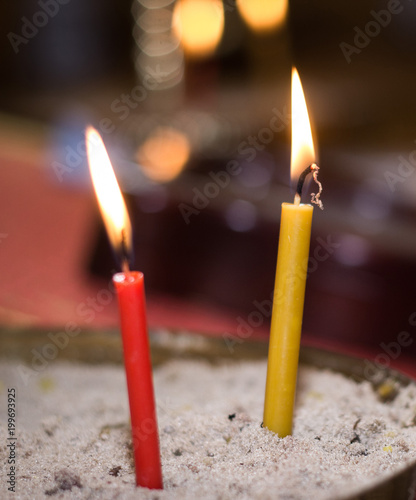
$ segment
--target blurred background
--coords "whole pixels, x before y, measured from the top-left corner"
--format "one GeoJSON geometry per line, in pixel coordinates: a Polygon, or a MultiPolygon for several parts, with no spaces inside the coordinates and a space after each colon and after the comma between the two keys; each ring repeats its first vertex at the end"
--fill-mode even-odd
{"type": "Polygon", "coordinates": [[[107,241],[88,174],[83,134],[86,124],[92,123],[103,136],[131,213],[134,229],[134,267],[146,273],[150,325],[236,335],[245,327],[251,337],[268,337],[269,314],[252,315],[273,291],[281,202],[294,199],[289,177],[290,155],[290,72],[295,63],[302,80],[317,146],[325,211],[315,210],[304,317],[304,341],[382,351],[381,343],[396,342],[401,331],[408,331],[412,341],[403,347],[403,358],[416,355],[415,329],[416,233],[416,99],[414,87],[416,48],[416,5],[406,0],[343,2],[296,0],[112,0],[23,0],[1,4],[0,157],[0,323],[7,328],[62,330],[71,322],[83,329],[117,327],[117,308],[108,287],[112,274],[118,267],[107,241]]]}

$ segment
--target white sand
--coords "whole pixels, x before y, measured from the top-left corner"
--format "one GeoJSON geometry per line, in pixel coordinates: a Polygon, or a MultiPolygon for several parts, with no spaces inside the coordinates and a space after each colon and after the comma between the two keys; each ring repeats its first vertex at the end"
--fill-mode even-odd
{"type": "Polygon", "coordinates": [[[3,363],[0,369],[0,464],[6,463],[7,388],[15,387],[17,391],[17,466],[16,493],[7,493],[6,472],[2,464],[0,482],[0,498],[27,499],[49,498],[62,499],[128,499],[139,498],[148,500],[195,499],[327,499],[342,498],[383,475],[388,475],[410,461],[416,461],[415,384],[403,389],[392,403],[381,403],[368,383],[357,384],[340,375],[309,368],[301,368],[293,436],[282,439],[261,428],[266,362],[247,362],[216,367],[197,361],[173,361],[155,371],[155,382],[165,491],[158,492],[135,487],[135,479],[123,367],[104,365],[94,367],[61,363],[52,364],[43,374],[32,378],[26,387],[16,372],[16,363],[3,363]]]}

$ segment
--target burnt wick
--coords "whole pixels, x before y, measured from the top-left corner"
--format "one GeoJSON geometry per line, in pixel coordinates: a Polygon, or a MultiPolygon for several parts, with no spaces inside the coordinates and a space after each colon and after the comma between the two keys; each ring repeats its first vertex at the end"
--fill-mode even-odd
{"type": "Polygon", "coordinates": [[[313,177],[313,178],[319,188],[317,193],[311,193],[311,203],[318,205],[321,210],[323,210],[323,204],[320,198],[323,188],[321,183],[318,179],[319,166],[315,163],[312,163],[300,174],[296,190],[295,199],[294,201],[295,205],[299,205],[301,200],[303,186],[306,178],[311,172],[313,177]]]}

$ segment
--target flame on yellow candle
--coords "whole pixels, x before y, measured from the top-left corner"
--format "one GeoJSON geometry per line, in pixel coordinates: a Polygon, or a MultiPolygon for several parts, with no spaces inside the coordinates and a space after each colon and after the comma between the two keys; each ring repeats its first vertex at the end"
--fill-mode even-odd
{"type": "Polygon", "coordinates": [[[267,32],[281,26],[285,20],[288,8],[288,0],[237,0],[237,5],[240,13],[247,25],[253,30],[259,32],[267,32]]]}
{"type": "Polygon", "coordinates": [[[188,55],[192,57],[204,57],[213,53],[219,42],[222,36],[224,27],[224,10],[222,1],[218,0],[178,0],[175,6],[173,16],[173,30],[188,55]]]}
{"type": "Polygon", "coordinates": [[[86,130],[86,144],[89,167],[95,192],[108,236],[113,247],[120,252],[124,240],[125,250],[130,251],[132,247],[132,230],[126,206],[117,181],[112,165],[101,137],[97,130],[89,125],[86,130]]]}
{"type": "Polygon", "coordinates": [[[297,180],[302,171],[315,161],[315,153],[307,107],[301,82],[297,70],[293,66],[292,71],[292,91],[291,102],[292,124],[291,159],[291,177],[292,181],[297,180]]]}

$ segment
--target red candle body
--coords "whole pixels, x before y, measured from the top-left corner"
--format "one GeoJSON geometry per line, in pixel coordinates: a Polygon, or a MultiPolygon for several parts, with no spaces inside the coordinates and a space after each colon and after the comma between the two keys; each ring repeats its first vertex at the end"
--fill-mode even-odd
{"type": "Polygon", "coordinates": [[[146,311],[143,274],[135,271],[118,273],[113,276],[113,282],[117,291],[120,314],[125,367],[130,409],[137,485],[153,489],[163,489],[158,432],[155,407],[151,361],[147,328],[146,311]]]}

